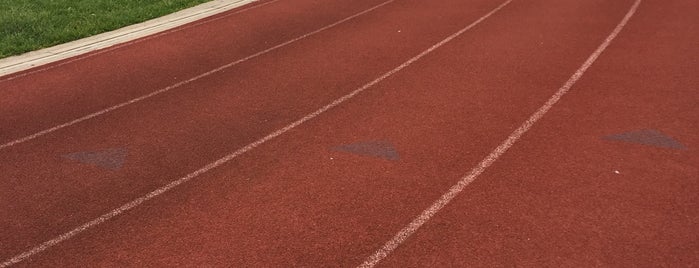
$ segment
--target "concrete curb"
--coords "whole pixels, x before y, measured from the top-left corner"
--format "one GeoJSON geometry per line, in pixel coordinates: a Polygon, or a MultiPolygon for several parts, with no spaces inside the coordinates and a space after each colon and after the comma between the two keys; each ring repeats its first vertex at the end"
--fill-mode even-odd
{"type": "Polygon", "coordinates": [[[93,51],[128,42],[136,39],[155,34],[198,20],[230,10],[259,0],[213,0],[213,1],[205,3],[161,17],[108,32],[43,49],[5,58],[0,60],[0,76],[4,76],[68,58],[78,56],[93,51]]]}

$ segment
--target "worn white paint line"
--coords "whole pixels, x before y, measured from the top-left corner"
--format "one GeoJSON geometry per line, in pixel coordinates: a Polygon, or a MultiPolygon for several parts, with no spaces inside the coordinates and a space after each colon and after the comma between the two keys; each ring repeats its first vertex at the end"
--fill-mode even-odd
{"type": "MultiPolygon", "coordinates": [[[[115,209],[72,230],[39,245],[27,251],[17,255],[3,262],[0,266],[2,268],[18,263],[45,250],[69,239],[91,228],[101,224],[127,211],[132,209],[149,200],[167,192],[182,184],[224,164],[249,151],[283,134],[341,104],[398,72],[472,28],[512,1],[508,0],[471,24],[418,54],[412,58],[377,78],[319,109],[293,122],[288,125],[269,134],[217,160],[181,178],[175,180],[145,195],[127,203],[115,209]]],[[[367,12],[394,1],[390,0],[354,16],[354,17],[367,12]]]]}
{"type": "Polygon", "coordinates": [[[423,225],[450,202],[512,146],[539,120],[558,102],[583,75],[585,72],[595,61],[624,27],[636,11],[642,0],[636,0],[622,20],[614,29],[611,33],[596,50],[592,53],[582,65],[558,90],[553,96],[521,125],[464,177],[462,178],[428,208],[401,230],[389,241],[383,245],[384,246],[370,256],[358,267],[363,268],[368,268],[373,267],[386,257],[405,241],[423,225]]]}
{"type": "Polygon", "coordinates": [[[280,48],[323,31],[370,12],[396,0],[390,0],[380,4],[346,18],[285,42],[256,53],[246,57],[221,66],[186,80],[177,83],[150,93],[90,114],[56,126],[38,132],[27,136],[10,141],[0,145],[0,150],[31,140],[56,131],[82,122],[102,115],[129,105],[134,104],[169,91],[184,85],[216,73],[233,66],[280,48]]]}
{"type": "MultiPolygon", "coordinates": [[[[143,196],[133,200],[113,210],[74,229],[15,256],[1,263],[0,268],[7,267],[23,261],[79,234],[89,229],[105,222],[112,218],[138,206],[144,202],[156,197],[210,170],[222,165],[243,154],[276,137],[281,135],[303,123],[314,118],[328,110],[342,103],[393,74],[397,72],[427,53],[425,52],[418,57],[414,58],[382,76],[323,107],[315,112],[311,113],[296,121],[262,138],[239,149],[234,152],[191,173],[181,178],[175,180],[143,196]]],[[[286,42],[279,45],[246,58],[248,59],[301,39],[329,28],[356,17],[367,13],[396,0],[389,0],[359,13],[300,37],[286,42]]],[[[214,72],[230,66],[236,63],[232,63],[211,71],[214,72]]],[[[195,79],[205,76],[205,74],[192,78],[195,79]]],[[[155,92],[146,96],[152,96],[159,93],[155,92]]],[[[238,62],[245,60],[241,58],[238,62]]],[[[180,85],[186,83],[186,81],[179,84],[180,85]]],[[[123,106],[130,104],[126,103],[123,106]]]]}
{"type": "Polygon", "coordinates": [[[128,45],[140,42],[159,36],[212,21],[277,1],[273,0],[256,5],[210,20],[201,20],[209,17],[259,0],[216,0],[205,3],[161,17],[115,30],[63,44],[11,57],[0,59],[0,76],[4,76],[65,59],[72,58],[68,61],[12,76],[1,78],[0,82],[8,81],[31,74],[43,71],[110,51],[128,45]],[[182,28],[172,29],[179,26],[199,20],[203,21],[189,25],[182,28]],[[105,49],[95,53],[85,54],[99,49],[105,49]]]}

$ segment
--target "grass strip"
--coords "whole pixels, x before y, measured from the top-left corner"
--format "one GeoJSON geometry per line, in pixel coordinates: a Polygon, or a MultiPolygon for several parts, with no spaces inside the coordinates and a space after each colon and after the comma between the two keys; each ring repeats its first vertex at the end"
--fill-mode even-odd
{"type": "Polygon", "coordinates": [[[75,40],[127,26],[161,16],[206,2],[211,0],[0,0],[0,58],[11,56],[75,40]]]}

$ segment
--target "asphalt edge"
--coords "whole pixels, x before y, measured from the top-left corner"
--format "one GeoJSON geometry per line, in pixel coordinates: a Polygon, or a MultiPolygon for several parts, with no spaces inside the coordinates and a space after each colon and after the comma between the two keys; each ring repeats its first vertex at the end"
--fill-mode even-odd
{"type": "Polygon", "coordinates": [[[77,40],[47,48],[29,52],[23,54],[0,59],[0,77],[9,75],[58,61],[85,54],[90,52],[135,40],[136,39],[163,32],[182,25],[189,23],[258,1],[260,0],[215,0],[160,17],[107,32],[77,40]]]}

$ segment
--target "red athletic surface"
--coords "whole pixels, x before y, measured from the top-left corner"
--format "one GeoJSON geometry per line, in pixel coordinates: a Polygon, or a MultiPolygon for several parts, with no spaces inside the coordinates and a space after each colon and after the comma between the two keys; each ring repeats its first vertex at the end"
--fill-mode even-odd
{"type": "MultiPolygon", "coordinates": [[[[532,114],[577,70],[624,16],[634,1],[576,0],[517,0],[449,43],[345,103],[231,161],[129,211],[21,262],[19,266],[55,267],[136,266],[357,266],[436,200],[532,114]],[[393,143],[401,158],[395,161],[341,152],[332,148],[352,143],[377,140],[393,143]]],[[[392,267],[497,266],[564,267],[614,266],[682,267],[699,265],[699,119],[699,22],[696,16],[699,2],[644,0],[626,27],[564,98],[489,169],[379,265],[392,267]],[[642,129],[656,129],[684,144],[685,151],[607,140],[602,137],[642,129]]],[[[160,95],[0,151],[0,262],[11,258],[218,159],[314,111],[387,72],[479,18],[503,2],[490,0],[398,0],[340,25],[160,95]],[[122,147],[129,151],[123,169],[110,170],[66,159],[65,154],[122,147]]],[[[0,78],[0,144],[12,141],[154,91],[263,50],[380,4],[383,0],[282,0],[239,13],[218,15],[212,21],[14,79],[0,78]]]]}

